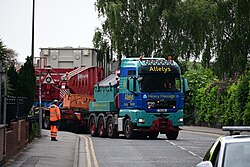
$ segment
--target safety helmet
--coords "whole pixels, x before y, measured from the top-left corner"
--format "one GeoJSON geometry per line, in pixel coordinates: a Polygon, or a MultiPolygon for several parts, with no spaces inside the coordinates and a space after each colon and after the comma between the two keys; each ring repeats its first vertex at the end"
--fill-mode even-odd
{"type": "Polygon", "coordinates": [[[58,100],[56,99],[52,102],[55,104],[59,103],[58,102],[58,100]]]}

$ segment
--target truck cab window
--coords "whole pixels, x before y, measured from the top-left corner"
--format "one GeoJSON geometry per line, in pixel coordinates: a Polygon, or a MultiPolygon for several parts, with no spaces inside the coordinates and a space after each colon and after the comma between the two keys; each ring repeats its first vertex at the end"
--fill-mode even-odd
{"type": "Polygon", "coordinates": [[[135,76],[136,75],[136,71],[134,70],[128,70],[128,76],[135,76]]]}
{"type": "Polygon", "coordinates": [[[177,75],[170,75],[150,74],[146,74],[142,76],[142,80],[140,82],[140,90],[143,92],[159,92],[176,91],[180,91],[180,77],[177,75]]]}

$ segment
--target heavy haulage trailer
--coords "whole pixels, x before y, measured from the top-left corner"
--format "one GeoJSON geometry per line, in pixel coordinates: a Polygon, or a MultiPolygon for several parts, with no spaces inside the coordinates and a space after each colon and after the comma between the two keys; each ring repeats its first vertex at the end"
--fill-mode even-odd
{"type": "Polygon", "coordinates": [[[177,139],[180,128],[183,124],[184,93],[187,89],[187,81],[181,77],[181,71],[177,63],[172,60],[166,60],[163,58],[126,58],[122,59],[119,70],[105,78],[103,67],[97,67],[95,50],[83,48],[43,48],[40,56],[34,64],[36,70],[37,80],[37,89],[34,106],[37,110],[40,106],[39,97],[40,95],[43,114],[43,128],[49,128],[49,107],[53,100],[57,98],[60,102],[61,114],[62,119],[60,125],[60,130],[69,130],[75,132],[90,132],[91,136],[110,137],[117,137],[121,134],[124,134],[126,138],[142,137],[157,138],[159,133],[166,134],[167,139],[177,139]]]}
{"type": "Polygon", "coordinates": [[[62,48],[41,48],[40,57],[35,57],[33,62],[35,66],[37,90],[35,96],[34,109],[38,111],[41,106],[42,114],[43,128],[48,129],[50,128],[49,123],[49,107],[55,99],[59,100],[59,106],[61,110],[61,115],[60,130],[68,130],[74,132],[87,131],[88,123],[88,106],[89,101],[93,101],[93,91],[94,85],[103,79],[104,72],[102,67],[99,66],[97,60],[97,53],[95,49],[87,48],[77,48],[66,47],[62,48]]]}
{"type": "Polygon", "coordinates": [[[89,111],[88,122],[91,136],[110,137],[118,137],[121,133],[128,139],[138,137],[142,137],[157,138],[159,133],[166,134],[166,137],[171,140],[175,140],[178,136],[180,128],[183,124],[184,97],[183,92],[188,89],[186,79],[181,78],[181,71],[177,63],[172,60],[166,60],[163,58],[124,58],[121,62],[120,68],[118,72],[109,76],[95,85],[94,88],[94,101],[89,103],[89,111]]]}

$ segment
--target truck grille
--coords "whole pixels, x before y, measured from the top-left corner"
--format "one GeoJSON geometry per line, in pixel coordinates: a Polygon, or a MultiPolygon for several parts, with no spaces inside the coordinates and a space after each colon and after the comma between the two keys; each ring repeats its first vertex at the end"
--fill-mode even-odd
{"type": "Polygon", "coordinates": [[[145,102],[147,103],[147,108],[150,109],[171,109],[176,108],[176,101],[159,100],[158,100],[154,100],[156,101],[149,101],[145,102]]]}

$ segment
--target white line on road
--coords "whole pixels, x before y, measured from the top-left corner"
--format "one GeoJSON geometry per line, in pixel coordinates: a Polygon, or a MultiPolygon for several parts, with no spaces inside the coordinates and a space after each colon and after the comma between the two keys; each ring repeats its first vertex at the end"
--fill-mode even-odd
{"type": "Polygon", "coordinates": [[[186,149],[185,148],[181,146],[176,146],[183,150],[188,150],[186,149]]]}
{"type": "Polygon", "coordinates": [[[196,154],[191,151],[187,150],[187,149],[172,142],[167,140],[164,141],[166,141],[171,144],[171,145],[176,146],[181,149],[188,152],[190,154],[201,159],[203,159],[203,158],[196,154]]]}
{"type": "Polygon", "coordinates": [[[176,146],[176,144],[170,141],[168,141],[169,143],[175,146],[176,146]]]}

